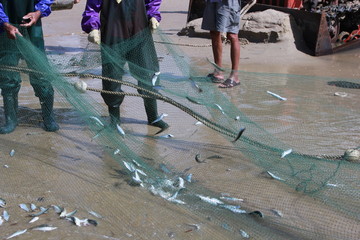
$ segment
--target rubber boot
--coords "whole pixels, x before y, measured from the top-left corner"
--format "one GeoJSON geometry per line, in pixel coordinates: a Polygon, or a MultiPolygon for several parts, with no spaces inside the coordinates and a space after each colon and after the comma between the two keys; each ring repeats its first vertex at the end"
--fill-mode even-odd
{"type": "Polygon", "coordinates": [[[53,104],[54,100],[53,96],[45,99],[43,100],[45,101],[40,100],[41,107],[42,113],[43,122],[44,126],[43,127],[45,131],[52,132],[59,130],[59,125],[56,123],[53,111],[53,104]]]}
{"type": "Polygon", "coordinates": [[[116,125],[119,124],[120,126],[120,107],[116,107],[108,106],[108,108],[110,119],[110,127],[116,128],[116,125]]]}
{"type": "Polygon", "coordinates": [[[0,128],[0,134],[6,134],[10,133],[14,131],[17,125],[17,110],[16,108],[17,104],[16,102],[17,98],[14,98],[13,95],[3,96],[4,105],[5,123],[5,125],[1,127],[0,128]]]}
{"type": "Polygon", "coordinates": [[[144,103],[146,114],[147,114],[148,122],[149,125],[161,128],[161,131],[160,130],[157,134],[161,132],[168,128],[169,126],[167,123],[162,120],[158,121],[154,123],[153,122],[158,118],[157,105],[156,99],[146,98],[144,98],[144,103]]]}

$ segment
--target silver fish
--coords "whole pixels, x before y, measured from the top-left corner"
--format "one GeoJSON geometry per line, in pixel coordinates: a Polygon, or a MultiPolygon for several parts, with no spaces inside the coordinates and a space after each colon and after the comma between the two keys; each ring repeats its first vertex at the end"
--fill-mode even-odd
{"type": "Polygon", "coordinates": [[[9,166],[5,164],[3,167],[8,168],[9,168],[9,166]]]}
{"type": "Polygon", "coordinates": [[[190,174],[192,173],[188,174],[185,178],[186,181],[190,183],[192,180],[192,174],[190,174]]]}
{"type": "Polygon", "coordinates": [[[60,213],[63,212],[64,209],[62,207],[55,205],[51,205],[56,213],[60,213]]]}
{"type": "Polygon", "coordinates": [[[224,204],[223,202],[215,198],[206,197],[201,195],[197,195],[201,200],[210,204],[215,205],[224,204]]]}
{"type": "Polygon", "coordinates": [[[161,72],[155,72],[152,78],[152,85],[155,86],[156,84],[156,80],[157,82],[158,76],[159,76],[161,72]]]}
{"type": "Polygon", "coordinates": [[[172,138],[175,136],[171,134],[166,134],[168,135],[159,136],[162,138],[172,138]]]}
{"type": "Polygon", "coordinates": [[[65,219],[68,220],[72,222],[77,226],[81,226],[81,223],[84,221],[79,219],[80,218],[74,217],[69,217],[65,219]]]}
{"type": "Polygon", "coordinates": [[[120,153],[120,150],[118,149],[116,149],[113,154],[116,155],[120,153]]]}
{"type": "Polygon", "coordinates": [[[179,177],[178,180],[177,185],[176,183],[177,188],[181,189],[185,188],[184,184],[185,186],[185,182],[183,178],[179,177]]]}
{"type": "Polygon", "coordinates": [[[272,212],[276,215],[280,217],[283,217],[283,215],[281,211],[275,209],[271,209],[272,212]]]}
{"type": "Polygon", "coordinates": [[[287,149],[289,150],[284,151],[281,156],[281,158],[283,158],[292,152],[292,149],[287,149]]]}
{"type": "Polygon", "coordinates": [[[269,171],[266,172],[273,178],[280,181],[284,181],[285,180],[275,175],[269,171]]]}
{"type": "Polygon", "coordinates": [[[40,207],[40,212],[32,214],[29,215],[32,217],[34,217],[39,216],[45,213],[50,209],[48,208],[46,208],[40,207]]]}
{"type": "Polygon", "coordinates": [[[71,217],[78,211],[76,210],[75,210],[71,212],[66,214],[65,217],[71,217]]]}
{"type": "Polygon", "coordinates": [[[225,115],[225,113],[222,108],[219,104],[215,104],[221,112],[221,113],[225,115]]]}
{"type": "Polygon", "coordinates": [[[194,124],[196,125],[203,125],[203,123],[199,121],[194,124]]]}
{"type": "Polygon", "coordinates": [[[13,157],[15,153],[15,151],[16,150],[12,149],[9,154],[12,158],[13,157]]]}
{"type": "Polygon", "coordinates": [[[247,233],[243,230],[239,230],[240,233],[243,238],[250,238],[249,234],[247,233]]]}
{"type": "Polygon", "coordinates": [[[267,91],[267,93],[283,101],[286,101],[288,99],[283,97],[282,97],[279,95],[269,91],[267,91]]]}
{"type": "Polygon", "coordinates": [[[1,216],[0,217],[0,227],[2,225],[4,221],[3,220],[1,216]]]}
{"type": "Polygon", "coordinates": [[[160,121],[165,117],[169,115],[166,113],[162,113],[159,117],[152,122],[150,123],[153,124],[157,122],[160,121]]]}
{"type": "Polygon", "coordinates": [[[192,84],[192,86],[200,93],[204,91],[198,86],[198,85],[195,81],[191,80],[192,84]]]}
{"type": "Polygon", "coordinates": [[[38,208],[37,207],[35,204],[31,203],[30,206],[31,210],[34,211],[38,208]]]}
{"type": "Polygon", "coordinates": [[[98,118],[94,116],[90,116],[89,118],[93,120],[97,123],[98,126],[104,127],[104,125],[99,118],[98,118]]]}
{"type": "Polygon", "coordinates": [[[174,203],[185,205],[186,203],[184,201],[177,199],[170,199],[172,200],[168,199],[170,201],[174,203]]]}
{"type": "Polygon", "coordinates": [[[139,169],[136,169],[137,172],[144,176],[147,176],[147,174],[143,171],[139,169]]]}
{"type": "Polygon", "coordinates": [[[5,239],[10,239],[14,237],[18,236],[25,233],[26,231],[27,233],[27,229],[23,229],[25,230],[21,230],[14,233],[5,239]]]}
{"type": "Polygon", "coordinates": [[[8,222],[10,217],[9,213],[5,210],[3,212],[3,216],[4,220],[8,222]]]}
{"type": "Polygon", "coordinates": [[[120,126],[119,124],[116,124],[117,129],[120,134],[120,135],[125,136],[125,132],[124,131],[120,126]]]}
{"type": "Polygon", "coordinates": [[[0,198],[0,206],[1,208],[5,208],[6,204],[6,201],[4,199],[0,198]]]}
{"type": "Polygon", "coordinates": [[[241,202],[245,201],[242,199],[230,197],[223,196],[219,198],[226,201],[237,202],[241,202]]]}
{"type": "Polygon", "coordinates": [[[53,227],[46,224],[45,224],[43,225],[42,225],[32,228],[32,230],[43,231],[43,232],[50,231],[57,229],[57,227],[53,227]]]}
{"type": "Polygon", "coordinates": [[[133,164],[129,162],[123,161],[124,164],[127,169],[131,172],[135,172],[136,169],[134,165],[133,164]]]}
{"type": "Polygon", "coordinates": [[[28,222],[30,223],[37,222],[35,221],[39,220],[39,217],[34,217],[28,222]]]}
{"type": "Polygon", "coordinates": [[[232,212],[236,213],[240,213],[241,214],[246,213],[246,211],[241,209],[240,210],[240,206],[228,205],[220,205],[221,207],[229,210],[232,212]]]}
{"type": "Polygon", "coordinates": [[[93,211],[88,211],[88,213],[98,218],[102,218],[104,217],[99,214],[93,211]]]}
{"type": "Polygon", "coordinates": [[[141,167],[141,163],[140,165],[136,160],[133,159],[132,161],[137,167],[141,167]]]}
{"type": "Polygon", "coordinates": [[[19,207],[25,211],[28,212],[30,212],[30,210],[27,205],[22,203],[23,204],[19,204],[19,207]]]}
{"type": "Polygon", "coordinates": [[[139,175],[138,176],[138,172],[136,168],[134,176],[132,178],[135,183],[140,184],[142,183],[142,181],[139,175]]]}
{"type": "Polygon", "coordinates": [[[246,129],[247,128],[241,128],[237,136],[232,142],[236,142],[241,136],[246,129]]]}

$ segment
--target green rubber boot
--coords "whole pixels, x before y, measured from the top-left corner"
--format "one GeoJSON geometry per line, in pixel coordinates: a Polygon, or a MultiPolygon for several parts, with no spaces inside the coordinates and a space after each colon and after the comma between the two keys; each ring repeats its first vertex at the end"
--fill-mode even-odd
{"type": "Polygon", "coordinates": [[[118,124],[120,125],[120,107],[116,107],[108,106],[108,108],[110,119],[110,127],[115,128],[116,128],[117,123],[118,124]]]}
{"type": "Polygon", "coordinates": [[[52,132],[59,130],[59,125],[56,123],[55,118],[53,111],[53,104],[54,100],[53,96],[48,98],[43,101],[40,100],[41,107],[42,113],[43,122],[44,126],[43,127],[45,131],[52,132]]]}
{"type": "Polygon", "coordinates": [[[0,134],[6,134],[10,133],[14,131],[17,125],[17,110],[16,108],[18,105],[16,101],[17,101],[17,96],[16,99],[13,95],[3,96],[4,105],[5,123],[5,125],[1,127],[0,128],[0,134]]]}
{"type": "Polygon", "coordinates": [[[157,134],[163,131],[168,128],[169,128],[169,125],[165,122],[162,120],[153,123],[158,117],[157,104],[156,99],[146,98],[144,98],[144,103],[146,114],[147,114],[148,122],[149,125],[157,127],[161,129],[160,131],[155,134],[157,134]]]}

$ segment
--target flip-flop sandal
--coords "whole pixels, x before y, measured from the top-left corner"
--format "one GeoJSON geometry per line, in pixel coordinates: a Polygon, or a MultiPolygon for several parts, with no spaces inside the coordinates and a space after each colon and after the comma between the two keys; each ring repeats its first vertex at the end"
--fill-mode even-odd
{"type": "Polygon", "coordinates": [[[221,83],[225,80],[223,78],[217,77],[212,73],[211,73],[207,75],[208,79],[209,77],[213,83],[221,83]]]}
{"type": "Polygon", "coordinates": [[[240,82],[236,82],[229,78],[227,79],[222,83],[221,84],[220,86],[219,84],[219,88],[231,88],[235,86],[240,85],[240,82]]]}

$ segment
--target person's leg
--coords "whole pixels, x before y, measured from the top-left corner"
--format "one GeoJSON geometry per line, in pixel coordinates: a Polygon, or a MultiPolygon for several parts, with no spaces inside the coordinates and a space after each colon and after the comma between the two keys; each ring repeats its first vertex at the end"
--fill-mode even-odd
{"type": "MultiPolygon", "coordinates": [[[[222,66],[222,54],[223,48],[222,44],[221,33],[217,31],[210,31],[210,36],[211,38],[213,55],[215,64],[221,68],[222,66]]],[[[216,69],[215,69],[213,73],[213,76],[218,79],[221,80],[225,79],[224,78],[221,72],[216,69]]]]}
{"type": "Polygon", "coordinates": [[[227,37],[230,41],[231,45],[230,54],[231,58],[232,70],[230,75],[229,78],[236,82],[239,82],[238,75],[239,64],[240,58],[240,43],[238,37],[238,35],[233,33],[229,33],[228,32],[227,37]]]}

